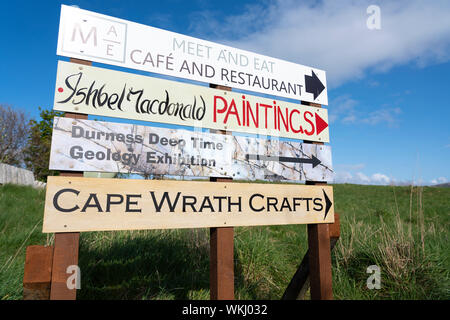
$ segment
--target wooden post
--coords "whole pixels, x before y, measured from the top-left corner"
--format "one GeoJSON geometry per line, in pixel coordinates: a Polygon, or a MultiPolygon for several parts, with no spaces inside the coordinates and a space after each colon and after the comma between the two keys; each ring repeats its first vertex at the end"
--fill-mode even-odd
{"type": "Polygon", "coordinates": [[[329,235],[328,224],[312,224],[308,226],[309,263],[310,267],[310,291],[312,300],[333,300],[332,285],[331,260],[330,240],[329,235]]]}
{"type": "MultiPolygon", "coordinates": [[[[234,227],[219,227],[217,228],[210,228],[210,300],[234,300],[234,227]]],[[[232,181],[232,178],[221,178],[211,177],[209,181],[222,182],[227,182],[232,181]]],[[[231,91],[231,87],[219,86],[211,83],[209,87],[227,91],[231,91]]],[[[226,134],[228,132],[220,130],[215,131],[211,130],[211,132],[226,134]]]]}
{"type": "Polygon", "coordinates": [[[210,300],[234,300],[234,227],[220,227],[218,228],[210,228],[210,300]]]}
{"type": "Polygon", "coordinates": [[[50,297],[50,293],[52,269],[53,251],[53,247],[48,247],[37,245],[27,246],[24,271],[23,286],[23,300],[48,300],[50,297]]]}
{"type": "Polygon", "coordinates": [[[76,289],[69,289],[67,285],[67,280],[70,274],[67,274],[67,268],[72,265],[78,265],[78,257],[79,233],[56,233],[55,235],[53,259],[52,277],[50,300],[76,300],[76,289]]]}
{"type": "MultiPolygon", "coordinates": [[[[76,289],[69,289],[67,285],[67,279],[72,274],[67,274],[67,268],[72,265],[78,266],[79,237],[80,233],[56,233],[54,243],[52,278],[50,298],[52,300],[76,300],[76,289]]],[[[77,119],[88,119],[88,115],[75,113],[66,113],[65,117],[77,119]]],[[[83,172],[77,172],[61,171],[60,176],[83,177],[83,172]]],[[[92,62],[88,61],[71,58],[70,61],[84,65],[92,65],[92,62]]]]}
{"type": "Polygon", "coordinates": [[[331,250],[332,250],[340,237],[340,218],[339,213],[336,213],[335,211],[334,218],[334,223],[329,225],[330,246],[331,250]]]}
{"type": "MultiPolygon", "coordinates": [[[[310,285],[310,277],[309,254],[309,250],[307,250],[296,272],[292,278],[283,295],[281,300],[299,300],[303,299],[310,285]]],[[[339,214],[335,213],[334,217],[335,221],[333,224],[329,224],[330,250],[332,250],[336,244],[340,236],[340,221],[339,214]]]]}
{"type": "MultiPolygon", "coordinates": [[[[310,281],[310,291],[312,300],[333,300],[332,285],[331,255],[329,229],[329,224],[307,224],[308,236],[309,255],[310,281]]],[[[326,185],[326,182],[306,181],[306,185],[326,185]]],[[[302,104],[320,108],[321,104],[310,103],[302,101],[302,104]]],[[[314,144],[324,144],[320,142],[310,142],[314,144]]]]}

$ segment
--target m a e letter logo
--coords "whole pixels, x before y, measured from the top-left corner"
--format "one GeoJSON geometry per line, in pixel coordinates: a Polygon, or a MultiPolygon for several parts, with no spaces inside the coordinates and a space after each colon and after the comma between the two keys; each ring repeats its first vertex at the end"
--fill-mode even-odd
{"type": "Polygon", "coordinates": [[[112,21],[98,17],[91,16],[88,14],[82,14],[73,16],[67,15],[64,19],[64,27],[63,31],[65,35],[63,39],[62,50],[70,56],[70,52],[86,56],[86,61],[90,58],[99,58],[123,62],[125,58],[125,53],[126,33],[127,25],[124,23],[112,21]]]}

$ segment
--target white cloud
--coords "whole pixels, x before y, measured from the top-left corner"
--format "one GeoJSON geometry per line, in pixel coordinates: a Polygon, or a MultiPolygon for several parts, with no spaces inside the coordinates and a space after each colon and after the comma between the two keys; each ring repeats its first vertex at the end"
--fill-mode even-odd
{"type": "Polygon", "coordinates": [[[343,124],[344,123],[355,123],[357,120],[356,116],[354,115],[356,114],[350,114],[346,116],[342,119],[343,124]]]}
{"type": "Polygon", "coordinates": [[[366,165],[363,163],[360,163],[356,164],[336,164],[335,167],[337,169],[343,170],[347,170],[354,171],[364,169],[366,165]]]}
{"type": "Polygon", "coordinates": [[[203,37],[240,48],[326,70],[329,87],[334,87],[346,81],[361,77],[369,71],[385,72],[394,66],[414,61],[419,66],[448,61],[450,57],[450,2],[445,0],[422,1],[418,0],[377,1],[377,5],[381,8],[381,30],[369,30],[366,25],[366,21],[369,16],[366,12],[367,7],[374,1],[309,1],[303,2],[280,0],[273,2],[244,7],[241,14],[223,18],[211,11],[197,13],[191,30],[203,37]]]}
{"type": "Polygon", "coordinates": [[[343,183],[359,184],[368,185],[384,185],[407,186],[413,185],[416,186],[420,186],[442,184],[450,181],[444,177],[440,177],[432,180],[428,183],[422,179],[406,180],[398,180],[385,174],[381,173],[376,173],[369,176],[359,171],[355,173],[353,169],[357,170],[361,167],[360,165],[348,166],[349,171],[341,170],[343,166],[337,165],[334,179],[334,183],[340,184],[343,183]]]}
{"type": "Polygon", "coordinates": [[[345,123],[348,122],[352,122],[356,120],[355,112],[355,107],[358,105],[358,101],[354,100],[348,95],[342,95],[332,100],[333,108],[329,112],[329,119],[330,123],[332,123],[339,120],[345,123]]]}
{"type": "Polygon", "coordinates": [[[337,183],[352,183],[353,179],[353,175],[349,172],[345,171],[337,171],[336,173],[335,171],[334,182],[337,183]]]}
{"type": "Polygon", "coordinates": [[[370,87],[379,87],[380,85],[381,84],[377,81],[373,80],[369,80],[368,85],[370,87]]]}
{"type": "Polygon", "coordinates": [[[360,172],[357,172],[356,175],[357,182],[358,180],[364,184],[366,184],[370,183],[370,181],[369,177],[368,177],[364,174],[360,172]]]}
{"type": "Polygon", "coordinates": [[[401,109],[397,107],[398,108],[387,108],[376,110],[372,112],[369,113],[369,115],[361,120],[363,122],[373,125],[380,123],[385,123],[389,125],[389,126],[393,126],[397,121],[396,115],[398,115],[401,113],[401,109]]]}
{"type": "Polygon", "coordinates": [[[408,180],[399,180],[395,178],[382,173],[375,173],[371,175],[368,175],[360,171],[366,167],[365,164],[337,164],[335,167],[336,170],[334,179],[334,183],[340,184],[343,183],[359,184],[368,185],[384,185],[407,186],[412,186],[410,185],[419,186],[442,184],[450,181],[444,176],[432,180],[428,182],[422,179],[423,178],[408,180]]]}
{"type": "Polygon", "coordinates": [[[330,101],[330,105],[334,105],[329,111],[329,118],[331,123],[340,121],[344,124],[363,123],[370,125],[385,124],[391,127],[396,125],[399,120],[398,118],[402,111],[399,107],[394,107],[384,106],[368,113],[364,110],[375,108],[365,108],[361,106],[359,102],[348,95],[342,95],[330,101]]]}
{"type": "Polygon", "coordinates": [[[435,185],[436,184],[441,184],[446,183],[448,182],[447,178],[443,177],[439,177],[439,178],[431,180],[431,184],[435,185]]]}
{"type": "MultiPolygon", "coordinates": [[[[348,171],[336,170],[334,182],[337,183],[351,183],[355,184],[376,185],[404,184],[406,182],[399,182],[391,178],[384,174],[380,173],[376,173],[369,176],[359,171],[355,173],[352,173],[348,171]]],[[[353,167],[349,166],[348,167],[349,170],[361,168],[361,165],[354,165],[353,167]]],[[[340,168],[343,166],[338,166],[336,167],[340,168]]]]}
{"type": "Polygon", "coordinates": [[[372,181],[377,184],[381,184],[385,185],[390,184],[391,180],[389,177],[383,174],[379,173],[376,173],[372,175],[371,180],[372,181]]]}

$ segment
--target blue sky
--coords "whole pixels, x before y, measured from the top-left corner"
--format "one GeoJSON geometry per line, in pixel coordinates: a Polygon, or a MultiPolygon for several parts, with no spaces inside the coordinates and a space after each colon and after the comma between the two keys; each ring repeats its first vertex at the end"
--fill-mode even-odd
{"type": "Polygon", "coordinates": [[[178,0],[156,1],[42,1],[0,2],[0,32],[2,43],[0,54],[1,77],[0,84],[0,102],[25,111],[32,118],[38,118],[38,106],[51,109],[56,75],[57,59],[68,60],[56,55],[56,50],[60,9],[61,4],[76,5],[84,9],[224,44],[321,69],[327,71],[331,143],[336,181],[372,184],[430,184],[450,182],[450,113],[449,104],[450,92],[450,1],[444,1],[281,1],[184,1],[178,0]],[[365,11],[370,4],[378,5],[381,13],[380,30],[369,30],[366,24],[369,14],[365,11]]]}

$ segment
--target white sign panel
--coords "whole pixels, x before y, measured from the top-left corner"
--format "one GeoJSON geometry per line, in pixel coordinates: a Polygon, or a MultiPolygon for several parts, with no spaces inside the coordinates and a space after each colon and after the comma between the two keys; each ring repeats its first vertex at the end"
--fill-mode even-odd
{"type": "Polygon", "coordinates": [[[327,105],[328,103],[325,71],[242,50],[235,48],[136,23],[64,5],[61,8],[60,24],[57,51],[58,55],[76,58],[183,78],[284,97],[327,105]]]}
{"type": "Polygon", "coordinates": [[[53,131],[50,161],[50,169],[56,170],[136,173],[148,176],[153,175],[165,175],[211,177],[228,177],[246,180],[332,181],[333,173],[331,162],[331,150],[329,146],[288,141],[262,139],[249,137],[226,135],[176,129],[170,129],[128,124],[55,117],[53,131]]]}

